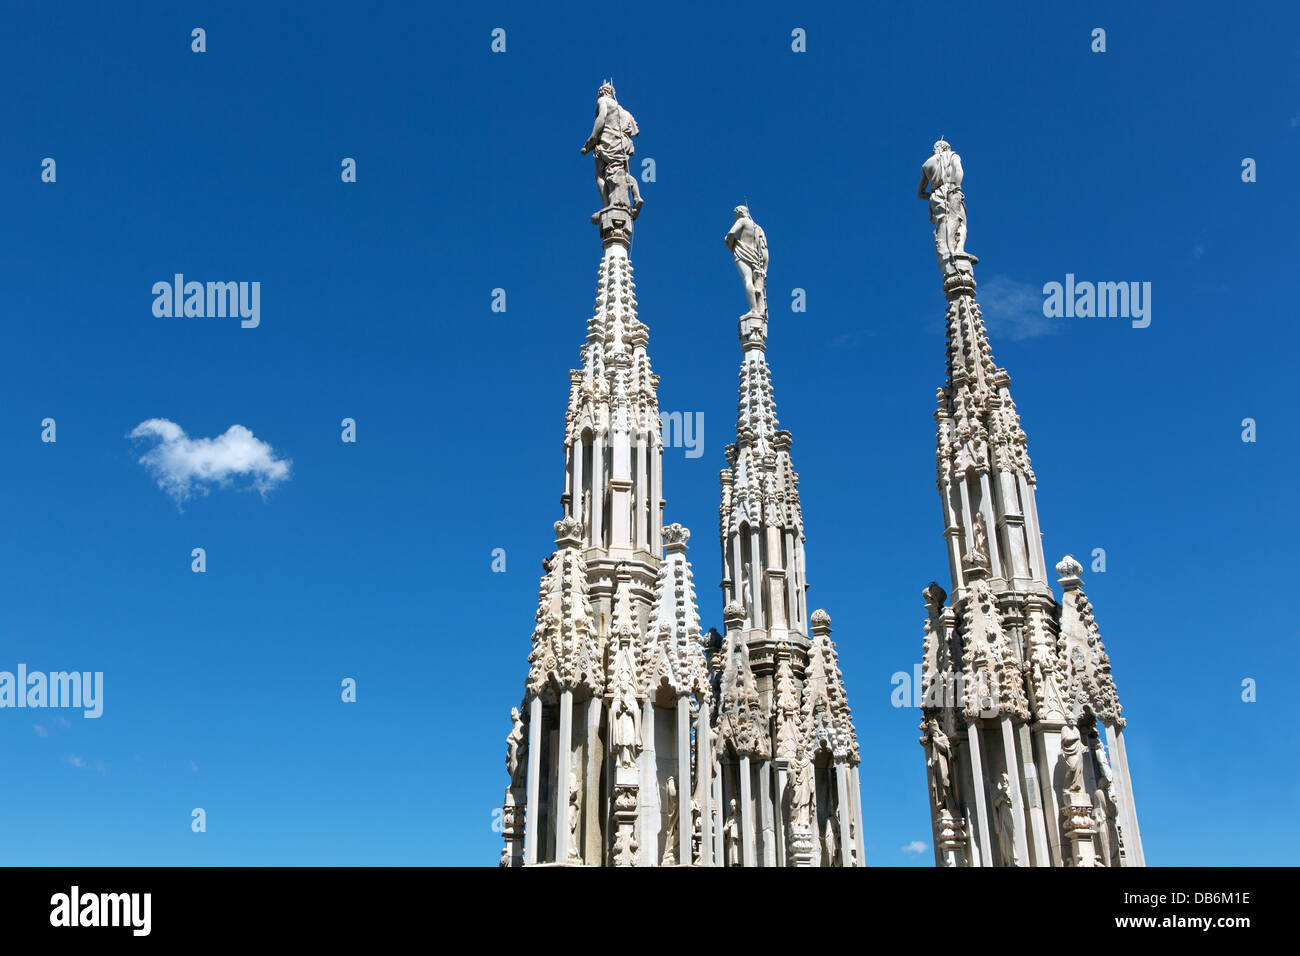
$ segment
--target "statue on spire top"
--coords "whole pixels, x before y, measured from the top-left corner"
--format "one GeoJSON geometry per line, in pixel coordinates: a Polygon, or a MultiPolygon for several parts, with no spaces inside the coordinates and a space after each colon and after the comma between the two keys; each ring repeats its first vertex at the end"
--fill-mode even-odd
{"type": "Polygon", "coordinates": [[[935,227],[934,237],[937,258],[945,274],[961,267],[958,260],[966,258],[964,247],[966,235],[966,214],[961,186],[964,175],[960,157],[945,140],[941,139],[934,144],[933,154],[923,165],[917,198],[930,200],[930,218],[935,227]]]}
{"type": "Polygon", "coordinates": [[[737,268],[742,278],[749,303],[751,315],[766,317],[768,313],[766,295],[766,278],[769,260],[768,248],[764,231],[751,217],[747,206],[739,204],[733,211],[736,221],[723,240],[734,255],[737,268]]]}
{"type": "Polygon", "coordinates": [[[599,88],[594,127],[591,134],[581,149],[582,156],[594,151],[596,182],[604,208],[621,207],[630,209],[634,220],[644,204],[636,180],[630,173],[630,162],[635,150],[633,140],[640,132],[633,115],[619,105],[612,82],[607,81],[599,88]]]}

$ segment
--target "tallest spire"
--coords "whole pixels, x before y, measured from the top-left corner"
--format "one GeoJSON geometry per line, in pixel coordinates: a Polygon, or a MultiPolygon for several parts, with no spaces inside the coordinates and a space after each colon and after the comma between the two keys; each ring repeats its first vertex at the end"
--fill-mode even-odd
{"type": "Polygon", "coordinates": [[[927,610],[922,671],[922,724],[937,864],[947,866],[1136,866],[1144,863],[1124,745],[1123,723],[1104,646],[1078,576],[1083,568],[1069,556],[1056,565],[1064,595],[1059,603],[1049,587],[1036,503],[1037,485],[1006,370],[996,366],[975,294],[974,257],[965,251],[967,223],[961,157],[941,138],[923,165],[918,195],[928,203],[947,308],[947,382],[938,392],[936,461],[953,593],[951,598],[934,582],[923,593],[927,610]]]}
{"type": "Polygon", "coordinates": [[[515,711],[508,740],[503,865],[712,865],[713,788],[710,783],[709,683],[687,548],[688,531],[677,524],[663,526],[662,443],[655,376],[647,353],[648,327],[639,319],[629,249],[641,198],[628,169],[637,126],[608,83],[600,88],[595,125],[582,153],[593,152],[602,207],[591,220],[600,227],[603,247],[593,313],[588,320],[581,367],[570,371],[564,443],[565,487],[554,555],[545,562],[523,703],[515,711]]]}

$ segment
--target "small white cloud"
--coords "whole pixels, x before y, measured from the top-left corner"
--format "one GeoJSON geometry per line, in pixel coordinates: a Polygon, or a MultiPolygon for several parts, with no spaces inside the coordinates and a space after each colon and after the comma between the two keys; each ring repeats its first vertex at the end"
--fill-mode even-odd
{"type": "Polygon", "coordinates": [[[190,439],[180,426],[166,419],[150,419],[135,427],[128,437],[143,440],[156,439],[158,443],[142,456],[139,462],[152,472],[160,487],[179,503],[197,494],[207,494],[209,485],[229,486],[240,478],[247,478],[262,495],[289,478],[292,461],[277,456],[270,444],[256,438],[248,428],[237,424],[231,426],[225,433],[214,438],[190,439]]]}
{"type": "Polygon", "coordinates": [[[1044,295],[1040,287],[999,276],[994,276],[980,284],[977,295],[985,325],[995,343],[1002,337],[1015,341],[1025,340],[1060,331],[1064,326],[1061,322],[1047,318],[1044,314],[1044,295]]]}
{"type": "Polygon", "coordinates": [[[39,737],[48,738],[49,734],[49,730],[45,727],[40,725],[33,725],[34,732],[39,737]]]}
{"type": "Polygon", "coordinates": [[[929,847],[927,843],[917,840],[909,843],[900,848],[902,853],[921,854],[929,847]]]}
{"type": "Polygon", "coordinates": [[[197,773],[199,770],[198,766],[195,761],[191,759],[188,762],[188,766],[191,771],[197,773]]]}
{"type": "Polygon", "coordinates": [[[64,761],[75,767],[82,768],[87,766],[86,761],[81,757],[77,755],[65,755],[64,761]]]}

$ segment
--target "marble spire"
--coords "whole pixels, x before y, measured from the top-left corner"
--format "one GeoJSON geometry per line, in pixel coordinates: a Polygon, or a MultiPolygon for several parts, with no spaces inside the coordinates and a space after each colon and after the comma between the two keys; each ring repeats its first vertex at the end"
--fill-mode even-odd
{"type": "Polygon", "coordinates": [[[719,787],[714,805],[719,812],[736,798],[734,825],[718,816],[714,829],[738,832],[738,865],[783,866],[847,866],[863,864],[858,747],[826,612],[807,610],[803,523],[798,478],[791,460],[792,434],[779,427],[766,348],[769,317],[766,283],[769,261],[768,239],[745,205],[733,209],[734,222],[725,239],[740,274],[749,308],[737,321],[742,352],[735,442],[726,447],[727,468],[721,472],[720,534],[725,634],[714,643],[719,787]]]}
{"type": "Polygon", "coordinates": [[[648,328],[639,318],[629,251],[642,200],[629,166],[638,127],[608,82],[598,92],[595,127],[581,152],[592,153],[602,205],[591,221],[599,228],[602,250],[594,308],[581,351],[581,367],[571,371],[564,433],[565,477],[554,553],[545,561],[523,702],[515,711],[508,741],[502,865],[712,865],[712,846],[709,771],[711,693],[684,527],[663,524],[662,445],[656,377],[648,355],[648,328]]]}
{"type": "Polygon", "coordinates": [[[936,474],[944,517],[952,598],[935,582],[923,591],[926,613],[922,674],[923,730],[936,862],[946,866],[1144,865],[1123,741],[1123,721],[1106,657],[1072,557],[1057,565],[1064,600],[1058,602],[1049,583],[1036,502],[1038,487],[1006,370],[996,366],[976,295],[975,257],[966,251],[967,223],[961,157],[941,138],[922,167],[918,197],[928,201],[937,260],[946,301],[947,377],[936,398],[936,474]],[[1078,786],[1062,785],[1061,764],[1078,786]]]}

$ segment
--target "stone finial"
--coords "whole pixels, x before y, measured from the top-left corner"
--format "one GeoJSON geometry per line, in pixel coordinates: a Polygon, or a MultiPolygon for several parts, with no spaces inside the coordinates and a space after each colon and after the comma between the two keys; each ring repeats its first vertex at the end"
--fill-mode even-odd
{"type": "Polygon", "coordinates": [[[723,610],[724,621],[728,630],[739,628],[743,624],[745,617],[745,611],[743,605],[736,601],[732,601],[727,604],[723,610]]]}
{"type": "Polygon", "coordinates": [[[829,634],[831,630],[831,619],[828,613],[823,609],[817,609],[812,614],[810,618],[810,622],[813,633],[818,635],[829,634]]]}
{"type": "Polygon", "coordinates": [[[673,523],[663,527],[662,536],[665,547],[676,547],[685,548],[690,536],[690,531],[679,523],[673,523]]]}
{"type": "Polygon", "coordinates": [[[1056,566],[1056,570],[1062,587],[1069,590],[1079,587],[1083,583],[1080,576],[1083,569],[1081,564],[1071,555],[1066,554],[1056,566]]]}
{"type": "Polygon", "coordinates": [[[942,607],[947,598],[947,594],[941,586],[936,582],[932,582],[922,591],[922,596],[926,607],[931,610],[935,611],[942,607]]]}
{"type": "Polygon", "coordinates": [[[554,523],[554,529],[557,544],[569,540],[580,541],[583,531],[583,523],[578,519],[570,515],[554,523]]]}

